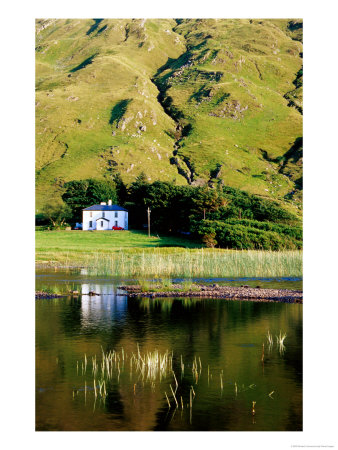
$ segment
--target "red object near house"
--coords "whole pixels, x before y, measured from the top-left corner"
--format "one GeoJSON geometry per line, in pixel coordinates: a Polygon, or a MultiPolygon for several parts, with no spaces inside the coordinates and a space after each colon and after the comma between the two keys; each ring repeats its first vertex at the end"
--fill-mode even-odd
{"type": "Polygon", "coordinates": [[[112,230],[116,231],[123,230],[125,229],[123,227],[114,226],[113,225],[112,230]]]}

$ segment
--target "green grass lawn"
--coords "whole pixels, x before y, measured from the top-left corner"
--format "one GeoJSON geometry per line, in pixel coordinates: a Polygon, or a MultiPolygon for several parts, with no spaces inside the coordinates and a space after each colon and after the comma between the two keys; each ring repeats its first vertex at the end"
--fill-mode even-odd
{"type": "Polygon", "coordinates": [[[163,236],[159,237],[155,236],[148,237],[147,232],[139,231],[102,231],[98,232],[82,231],[54,231],[36,231],[36,261],[62,261],[67,253],[70,259],[74,258],[81,259],[81,256],[86,257],[91,254],[103,253],[108,254],[118,252],[122,249],[128,252],[139,249],[144,250],[159,247],[172,247],[199,248],[203,245],[184,238],[163,236]]]}

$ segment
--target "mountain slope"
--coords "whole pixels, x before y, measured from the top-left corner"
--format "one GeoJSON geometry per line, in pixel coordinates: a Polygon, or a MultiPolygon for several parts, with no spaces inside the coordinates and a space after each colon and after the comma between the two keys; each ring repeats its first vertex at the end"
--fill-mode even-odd
{"type": "Polygon", "coordinates": [[[113,20],[99,19],[73,20],[36,20],[36,167],[37,208],[54,196],[61,195],[64,182],[74,179],[109,176],[118,171],[126,182],[131,182],[143,170],[151,181],[158,179],[193,185],[224,183],[257,194],[279,200],[290,209],[301,207],[299,176],[302,159],[298,144],[302,134],[302,67],[301,20],[154,20],[113,20]],[[289,157],[296,145],[297,161],[289,157]]]}

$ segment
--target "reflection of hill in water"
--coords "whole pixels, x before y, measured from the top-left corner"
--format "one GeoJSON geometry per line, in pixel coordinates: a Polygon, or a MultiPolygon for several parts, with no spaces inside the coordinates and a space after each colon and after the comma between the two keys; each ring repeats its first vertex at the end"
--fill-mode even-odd
{"type": "MultiPolygon", "coordinates": [[[[129,299],[118,292],[116,284],[99,281],[84,281],[73,285],[82,295],[60,299],[37,301],[36,306],[37,416],[39,429],[158,430],[198,429],[203,430],[243,430],[250,429],[292,430],[302,428],[302,304],[262,303],[216,299],[174,298],[166,299],[129,299]],[[88,390],[86,406],[83,392],[84,378],[76,374],[77,360],[80,366],[85,352],[90,362],[93,355],[100,357],[101,347],[106,351],[123,349],[129,355],[136,351],[138,345],[143,353],[157,349],[162,353],[173,350],[174,354],[173,367],[183,394],[187,398],[191,382],[191,364],[195,356],[200,357],[203,365],[201,378],[195,387],[196,395],[192,423],[190,427],[188,409],[169,412],[164,394],[168,386],[156,385],[155,389],[142,385],[142,380],[130,379],[127,367],[119,382],[112,380],[105,405],[98,401],[93,414],[93,394],[88,390]],[[284,354],[279,354],[276,344],[269,352],[266,337],[268,329],[274,338],[281,331],[287,334],[284,354]],[[254,425],[248,407],[254,399],[261,410],[254,425]],[[234,395],[234,382],[239,386],[255,384],[255,389],[234,395]],[[224,376],[224,397],[220,396],[219,374],[222,369],[224,376]],[[181,354],[185,363],[185,376],[180,380],[180,360],[181,354]],[[263,341],[265,345],[264,365],[260,362],[263,341]],[[213,377],[209,387],[207,380],[208,366],[213,377]],[[72,399],[74,385],[80,392],[72,399]],[[275,391],[274,400],[267,396],[271,391],[275,391]],[[97,296],[88,295],[90,291],[101,294],[97,296]]],[[[87,387],[91,380],[87,378],[87,387]]]]}

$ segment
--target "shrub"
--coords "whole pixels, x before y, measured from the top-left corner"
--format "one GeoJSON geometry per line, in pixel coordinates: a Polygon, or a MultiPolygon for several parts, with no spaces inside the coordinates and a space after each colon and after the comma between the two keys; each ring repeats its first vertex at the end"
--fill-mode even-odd
{"type": "Polygon", "coordinates": [[[202,237],[202,242],[205,243],[206,247],[209,248],[214,248],[217,244],[217,240],[215,239],[216,235],[215,231],[210,233],[203,236],[202,237]]]}
{"type": "Polygon", "coordinates": [[[200,222],[195,221],[192,228],[194,233],[204,240],[206,236],[211,236],[218,244],[221,248],[248,249],[280,250],[285,249],[302,249],[302,242],[299,238],[299,230],[292,231],[292,227],[285,227],[267,223],[262,226],[262,222],[248,221],[251,226],[247,223],[233,223],[217,221],[204,220],[200,222]],[[257,227],[253,226],[257,223],[257,227]]]}

